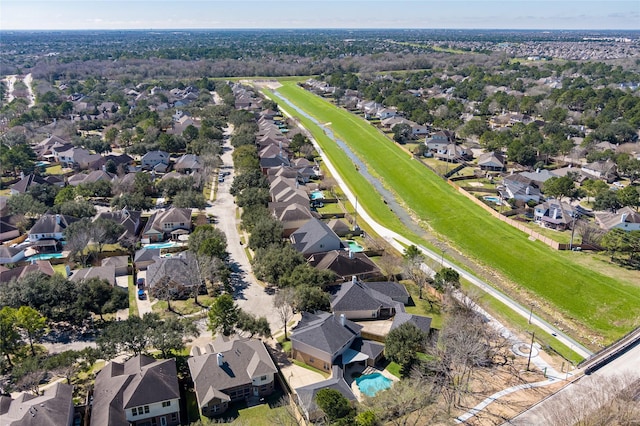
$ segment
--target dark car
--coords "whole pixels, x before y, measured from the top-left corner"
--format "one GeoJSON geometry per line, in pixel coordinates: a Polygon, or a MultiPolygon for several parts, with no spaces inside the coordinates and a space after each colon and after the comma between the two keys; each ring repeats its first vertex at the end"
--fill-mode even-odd
{"type": "Polygon", "coordinates": [[[138,278],[137,281],[137,285],[138,289],[142,289],[144,288],[145,280],[144,278],[138,278]]]}
{"type": "Polygon", "coordinates": [[[146,295],[144,291],[145,290],[140,289],[139,291],[138,289],[138,299],[140,300],[144,300],[146,299],[146,295]]]}

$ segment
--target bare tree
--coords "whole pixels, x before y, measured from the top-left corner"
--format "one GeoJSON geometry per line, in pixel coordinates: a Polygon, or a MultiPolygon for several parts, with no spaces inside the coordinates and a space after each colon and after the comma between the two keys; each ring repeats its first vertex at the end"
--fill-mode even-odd
{"type": "Polygon", "coordinates": [[[381,257],[378,260],[377,265],[385,277],[389,281],[395,281],[396,277],[396,273],[400,271],[402,266],[400,260],[397,256],[390,254],[388,250],[385,250],[381,257]]]}
{"type": "Polygon", "coordinates": [[[640,418],[640,405],[637,401],[640,397],[640,379],[637,373],[621,374],[613,377],[593,376],[585,376],[552,398],[545,404],[542,416],[544,423],[550,426],[579,425],[587,426],[604,425],[637,425],[640,418]]]}
{"type": "Polygon", "coordinates": [[[375,415],[377,420],[382,424],[391,424],[397,426],[420,425],[428,424],[429,422],[426,417],[430,407],[433,403],[436,395],[433,391],[433,388],[428,381],[420,378],[411,378],[397,382],[389,389],[383,392],[379,392],[375,397],[365,399],[362,404],[366,409],[372,411],[375,415]]]}
{"type": "Polygon", "coordinates": [[[279,319],[283,322],[284,328],[284,332],[285,340],[288,340],[287,331],[287,324],[293,315],[293,305],[295,302],[295,292],[293,288],[283,288],[278,291],[274,298],[273,303],[275,309],[279,319]]]}

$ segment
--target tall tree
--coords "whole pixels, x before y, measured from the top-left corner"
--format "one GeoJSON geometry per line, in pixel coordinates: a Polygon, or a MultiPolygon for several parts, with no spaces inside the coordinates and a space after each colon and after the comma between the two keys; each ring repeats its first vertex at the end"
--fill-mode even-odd
{"type": "Polygon", "coordinates": [[[403,374],[407,375],[411,367],[417,359],[417,353],[424,350],[426,342],[426,334],[411,323],[407,322],[392,330],[388,334],[385,340],[385,357],[401,366],[403,374]]]}
{"type": "Polygon", "coordinates": [[[26,334],[31,350],[32,356],[36,356],[35,350],[33,344],[36,341],[45,333],[46,327],[47,319],[36,310],[28,306],[22,306],[16,311],[15,316],[16,326],[26,334]]]}
{"type": "Polygon", "coordinates": [[[276,311],[277,316],[282,322],[284,326],[284,337],[285,341],[288,340],[287,331],[287,324],[291,319],[293,315],[293,306],[295,302],[295,291],[291,288],[285,288],[278,291],[275,296],[273,300],[273,305],[276,311]]]}
{"type": "Polygon", "coordinates": [[[220,332],[224,335],[227,336],[231,335],[238,320],[239,310],[231,295],[226,293],[217,297],[210,309],[208,315],[209,320],[207,328],[213,332],[220,332]]]}
{"type": "Polygon", "coordinates": [[[0,355],[4,355],[9,367],[14,367],[10,356],[17,351],[20,341],[21,341],[16,322],[16,309],[5,305],[0,311],[0,355]]]}

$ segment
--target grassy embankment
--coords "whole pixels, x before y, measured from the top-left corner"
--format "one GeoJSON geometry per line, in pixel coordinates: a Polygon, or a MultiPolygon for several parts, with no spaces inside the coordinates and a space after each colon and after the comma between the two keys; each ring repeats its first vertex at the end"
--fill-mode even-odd
{"type": "MultiPolygon", "coordinates": [[[[328,123],[336,136],[347,143],[354,152],[367,163],[370,172],[378,177],[436,234],[442,235],[466,255],[507,278],[525,292],[513,295],[525,300],[528,291],[550,303],[568,319],[586,328],[588,332],[602,337],[605,344],[609,343],[631,329],[640,313],[640,287],[638,283],[626,282],[583,267],[571,258],[584,254],[571,252],[557,252],[539,242],[528,240],[525,234],[495,219],[458,193],[441,179],[409,156],[367,122],[296,86],[295,82],[284,82],[279,92],[322,123],[328,123]]],[[[312,133],[352,190],[358,194],[359,201],[376,221],[409,238],[415,239],[383,201],[370,183],[359,174],[351,159],[310,120],[297,113],[281,101],[280,106],[299,119],[312,133]]]]}

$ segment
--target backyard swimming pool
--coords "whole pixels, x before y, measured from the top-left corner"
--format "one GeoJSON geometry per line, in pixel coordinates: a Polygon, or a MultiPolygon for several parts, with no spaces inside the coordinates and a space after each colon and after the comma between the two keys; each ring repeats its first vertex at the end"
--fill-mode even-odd
{"type": "Polygon", "coordinates": [[[28,257],[27,261],[28,260],[46,260],[54,258],[63,258],[63,254],[61,253],[47,253],[43,254],[38,254],[28,257]]]}
{"type": "Polygon", "coordinates": [[[310,199],[313,200],[311,201],[324,199],[324,195],[322,191],[312,191],[310,194],[310,199]]]}
{"type": "Polygon", "coordinates": [[[385,390],[390,388],[392,384],[392,381],[380,373],[375,373],[371,374],[365,375],[356,379],[356,383],[361,392],[366,395],[371,397],[375,396],[379,391],[385,390]]]}
{"type": "Polygon", "coordinates": [[[501,201],[499,197],[495,196],[484,196],[483,199],[494,203],[497,205],[501,205],[501,201]]]}
{"type": "Polygon", "coordinates": [[[153,243],[144,245],[143,247],[149,249],[162,249],[169,248],[177,246],[178,243],[174,242],[166,242],[162,243],[153,243]]]}
{"type": "Polygon", "coordinates": [[[354,253],[362,252],[364,251],[364,247],[360,245],[356,242],[353,240],[346,240],[347,243],[349,247],[349,250],[354,253]]]}

